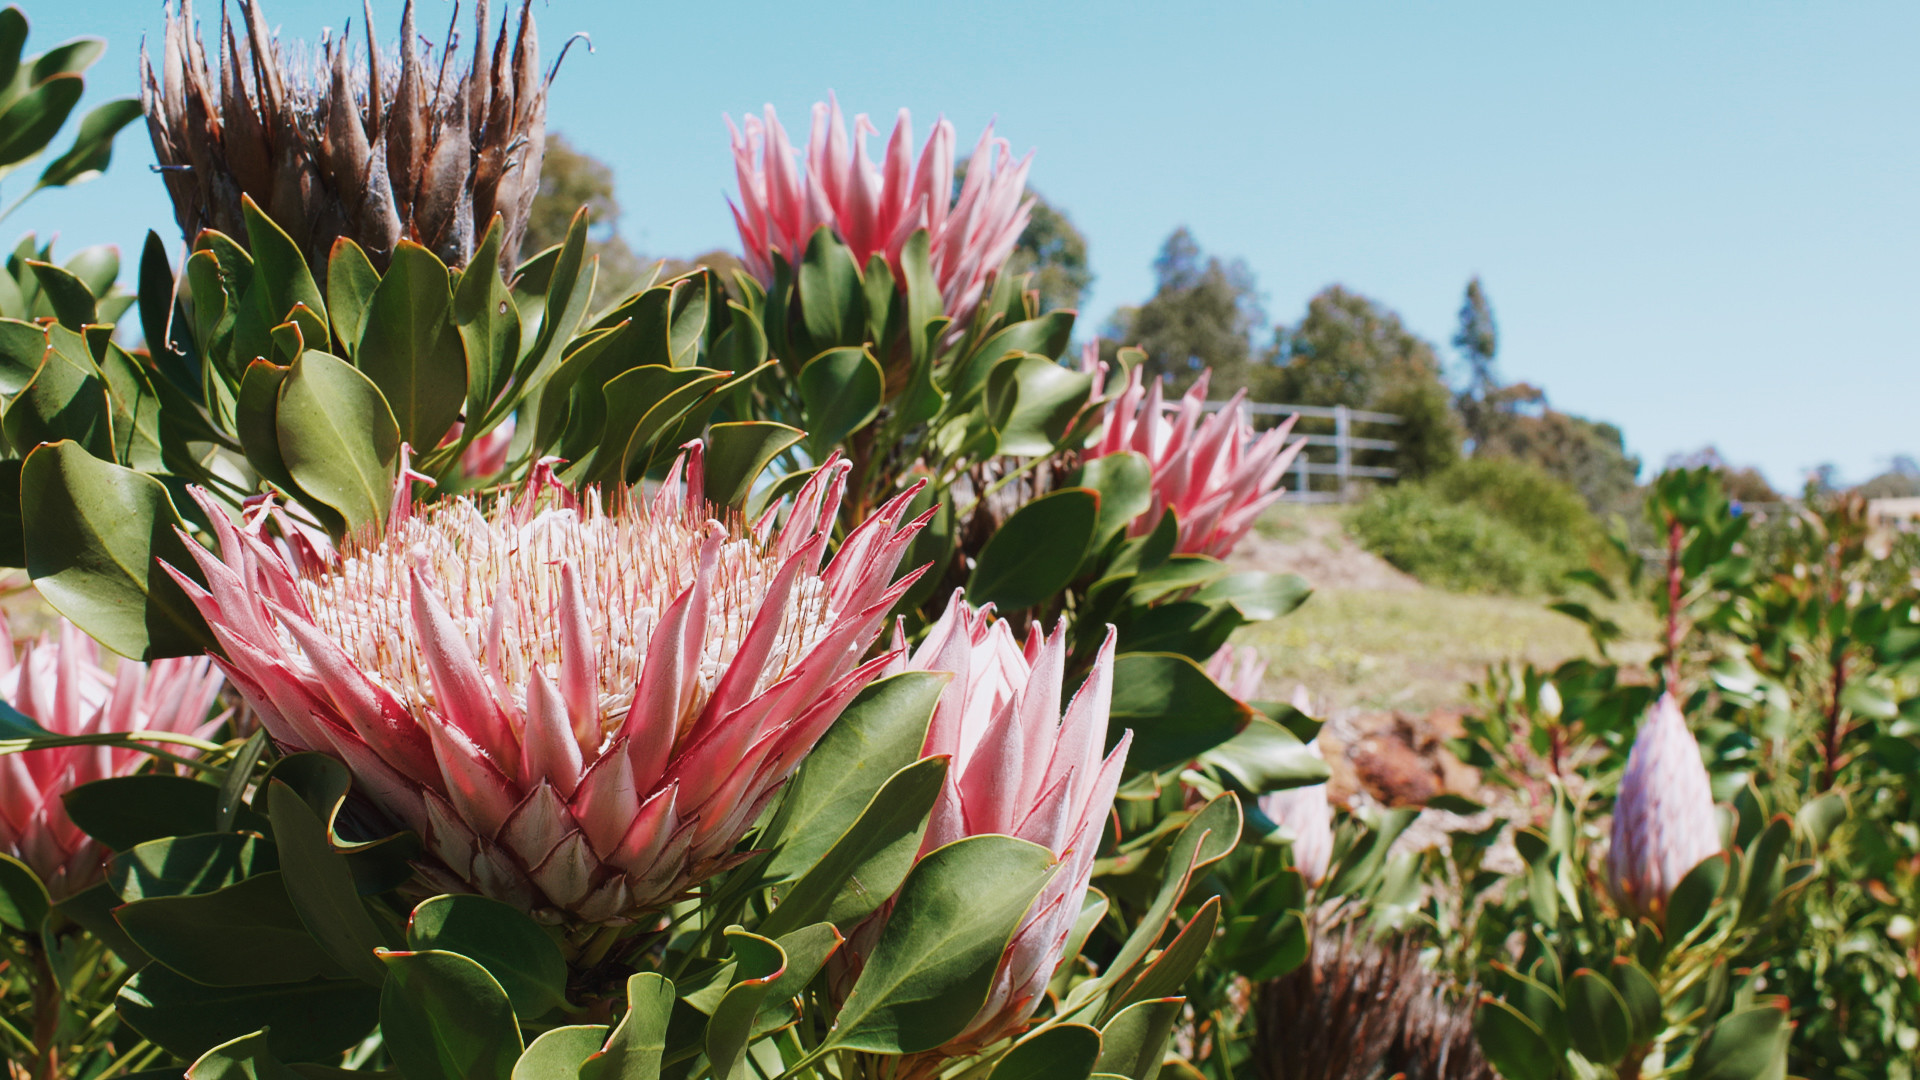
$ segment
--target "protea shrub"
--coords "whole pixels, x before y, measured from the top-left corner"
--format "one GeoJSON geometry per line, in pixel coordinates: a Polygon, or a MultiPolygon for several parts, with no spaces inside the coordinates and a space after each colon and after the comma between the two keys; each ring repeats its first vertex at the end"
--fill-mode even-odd
{"type": "MultiPolygon", "coordinates": [[[[208,716],[223,680],[205,657],[161,660],[150,665],[123,659],[110,673],[102,667],[99,645],[63,619],[55,633],[17,647],[5,619],[0,617],[0,701],[53,735],[86,735],[111,732],[159,731],[204,737],[224,721],[208,716]]],[[[0,851],[25,863],[41,880],[56,903],[100,881],[108,852],[69,819],[61,796],[83,783],[130,774],[155,760],[143,751],[121,746],[83,745],[37,749],[0,756],[0,851]]]]}
{"type": "Polygon", "coordinates": [[[1722,850],[1711,786],[1698,744],[1672,694],[1664,694],[1649,712],[1631,748],[1615,805],[1607,867],[1614,895],[1626,913],[1662,922],[1669,897],[1688,872],[1722,850]]]}
{"type": "Polygon", "coordinates": [[[804,168],[795,162],[795,150],[770,104],[763,120],[747,114],[738,128],[727,117],[739,186],[739,201],[731,204],[747,268],[766,285],[773,285],[775,257],[797,268],[815,230],[825,225],[847,246],[862,269],[873,255],[883,255],[902,288],[907,280],[901,266],[901,251],[915,230],[928,230],[930,259],[944,307],[957,332],[969,324],[991,277],[1005,264],[1029,219],[1033,200],[1024,194],[1032,153],[1015,162],[1008,141],[993,138],[991,125],[982,133],[955,192],[955,127],[942,117],[915,160],[910,114],[902,108],[879,166],[869,158],[865,139],[879,131],[865,114],[855,116],[851,140],[836,99],[815,105],[804,168]]]}
{"type": "Polygon", "coordinates": [[[1138,365],[1129,371],[1127,387],[1109,403],[1099,435],[1086,453],[1087,460],[1125,451],[1141,452],[1152,464],[1153,501],[1148,511],[1135,518],[1128,531],[1136,536],[1151,532],[1168,509],[1175,511],[1179,528],[1176,551],[1224,558],[1251,528],[1261,512],[1281,497],[1280,483],[1304,441],[1288,439],[1294,417],[1263,433],[1255,433],[1241,390],[1217,413],[1204,412],[1210,372],[1204,372],[1175,406],[1164,404],[1160,381],[1146,382],[1138,365]]]}
{"type": "Polygon", "coordinates": [[[481,893],[513,904],[550,924],[623,924],[655,911],[739,859],[734,846],[854,694],[894,658],[861,662],[910,578],[893,581],[904,548],[923,522],[902,520],[912,491],[893,500],[848,535],[831,561],[821,565],[849,467],[831,460],[800,490],[782,524],[772,511],[751,526],[704,503],[701,447],[695,443],[651,497],[573,496],[542,469],[521,491],[488,501],[462,497],[410,508],[403,492],[382,532],[353,538],[324,566],[294,566],[253,529],[231,526],[209,503],[219,554],[196,551],[206,588],[179,573],[225,652],[222,665],[282,749],[325,753],[345,763],[367,802],[424,838],[420,875],[432,891],[481,893]]]}
{"type": "Polygon", "coordinates": [[[1033,623],[1023,644],[1006,621],[994,619],[991,605],[975,610],[958,591],[914,652],[893,661],[895,670],[947,671],[955,674],[934,711],[923,754],[950,756],[945,786],[932,812],[920,854],[968,836],[999,833],[1030,841],[1053,852],[1061,864],[1030,908],[1001,958],[988,999],[963,1032],[937,1051],[936,1058],[970,1053],[1020,1031],[1042,1003],[1089,887],[1093,865],[1131,741],[1129,730],[1106,755],[1115,639],[1110,631],[1087,678],[1063,711],[1061,707],[1068,653],[1064,622],[1048,635],[1033,623]]]}
{"type": "Polygon", "coordinates": [[[190,240],[207,227],[239,239],[246,236],[241,199],[250,196],[304,251],[318,281],[336,237],[351,237],[383,271],[398,240],[419,242],[452,266],[465,266],[496,213],[505,221],[504,262],[516,255],[538,181],[543,156],[547,79],[541,72],[530,0],[490,36],[489,0],[475,0],[472,47],[459,63],[453,25],[438,58],[421,50],[411,0],[402,9],[398,51],[382,51],[367,6],[363,55],[346,34],[311,47],[282,43],[270,35],[260,0],[241,3],[245,26],[237,28],[222,15],[213,66],[199,37],[192,0],[180,0],[179,10],[167,12],[161,68],[157,76],[143,48],[141,95],[156,153],[180,227],[190,240]]]}

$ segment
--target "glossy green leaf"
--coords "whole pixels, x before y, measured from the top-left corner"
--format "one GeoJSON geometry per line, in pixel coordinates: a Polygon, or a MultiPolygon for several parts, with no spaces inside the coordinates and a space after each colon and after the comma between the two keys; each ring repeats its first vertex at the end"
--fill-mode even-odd
{"type": "Polygon", "coordinates": [[[657,973],[646,972],[631,975],[626,982],[628,1009],[615,1028],[602,1053],[588,1060],[579,1073],[580,1080],[660,1080],[669,1027],[676,995],[675,985],[657,973]]]}
{"type": "Polygon", "coordinates": [[[467,375],[465,413],[470,423],[489,415],[495,402],[505,391],[519,353],[521,327],[509,287],[496,269],[500,249],[504,239],[504,219],[496,214],[483,241],[455,288],[450,312],[464,350],[467,375]]]}
{"type": "Polygon", "coordinates": [[[1238,843],[1243,821],[1239,803],[1230,793],[1214,798],[1189,818],[1167,851],[1168,872],[1162,874],[1156,898],[1106,968],[1099,981],[1107,989],[1137,977],[1138,966],[1159,943],[1179,901],[1183,898],[1194,873],[1224,858],[1238,843]]]}
{"type": "Polygon", "coordinates": [[[52,903],[44,885],[33,871],[18,859],[0,852],[0,924],[18,931],[37,933],[51,908],[52,903]]]}
{"type": "Polygon", "coordinates": [[[601,1050],[610,1030],[607,1025],[569,1025],[548,1030],[535,1039],[515,1063],[511,1072],[511,1080],[575,1080],[586,1061],[601,1050]]]}
{"type": "Polygon", "coordinates": [[[708,500],[716,504],[738,508],[743,507],[758,477],[775,457],[805,437],[804,431],[767,420],[714,424],[708,433],[705,461],[705,493],[708,500]]]}
{"type": "Polygon", "coordinates": [[[913,1053],[931,1049],[960,1034],[986,999],[1000,957],[1025,913],[1056,868],[1052,853],[1036,845],[1006,836],[990,834],[965,838],[930,852],[909,874],[879,939],[841,1011],[827,1043],[843,1048],[884,1053],[913,1053]]]}
{"type": "Polygon", "coordinates": [[[1255,718],[1254,710],[1225,692],[1189,657],[1164,653],[1124,653],[1116,659],[1109,736],[1116,741],[1121,731],[1131,729],[1134,734],[1126,765],[1131,772],[1153,771],[1182,764],[1232,740],[1255,718]]]}
{"type": "Polygon", "coordinates": [[[26,264],[32,271],[40,286],[40,292],[63,327],[76,332],[96,321],[97,309],[96,297],[79,278],[64,268],[29,259],[26,264]]]}
{"type": "Polygon", "coordinates": [[[1792,820],[1783,814],[1776,816],[1747,849],[1746,858],[1742,860],[1742,879],[1739,918],[1742,925],[1749,925],[1760,920],[1768,913],[1780,888],[1781,859],[1792,839],[1792,820]]]}
{"type": "Polygon", "coordinates": [[[1150,510],[1152,501],[1152,463],[1143,455],[1134,451],[1124,451],[1089,460],[1071,481],[1071,486],[1083,487],[1099,492],[1100,502],[1094,541],[1095,551],[1101,550],[1114,537],[1127,529],[1136,518],[1150,510]]]}
{"type": "Polygon", "coordinates": [[[1075,316],[1069,311],[1054,311],[1036,318],[1015,323],[996,332],[954,368],[946,385],[956,401],[963,401],[986,386],[989,376],[1005,358],[1020,353],[1028,353],[1043,357],[1057,359],[1064,353],[1070,340],[1075,316]]]}
{"type": "Polygon", "coordinates": [[[1095,1067],[1098,1073],[1127,1077],[1131,1080],[1154,1080],[1159,1075],[1168,1040],[1185,1002],[1182,997],[1137,1001],[1120,1012],[1101,1028],[1101,1051],[1095,1067]]]}
{"type": "Polygon", "coordinates": [[[928,816],[939,796],[947,771],[947,759],[935,756],[904,767],[880,787],[856,820],[783,896],[778,907],[761,923],[760,932],[774,938],[824,920],[847,933],[881,906],[903,882],[924,839],[928,816]]]}
{"type": "Polygon", "coordinates": [[[1133,1005],[1156,999],[1175,996],[1197,968],[1212,943],[1220,915],[1220,896],[1210,897],[1137,979],[1117,997],[1115,1008],[1121,1012],[1133,1005]]]}
{"type": "Polygon", "coordinates": [[[389,970],[374,954],[387,944],[356,890],[346,856],[330,848],[326,823],[301,796],[283,782],[269,781],[268,803],[289,893],[302,921],[317,942],[343,970],[375,986],[381,985],[389,970]]]}
{"type": "Polygon", "coordinates": [[[1060,447],[1076,415],[1086,407],[1094,377],[1041,356],[1023,354],[999,363],[989,375],[987,394],[988,409],[999,438],[998,451],[1003,454],[1022,456],[1048,455],[1060,447]]]}
{"type": "Polygon", "coordinates": [[[0,426],[8,443],[24,453],[43,443],[73,440],[97,458],[112,460],[116,454],[106,382],[77,335],[62,329],[63,341],[47,348],[34,376],[6,406],[0,426]]]}
{"type": "Polygon", "coordinates": [[[1610,973],[1612,982],[1626,1008],[1629,1021],[1630,1041],[1637,1045],[1651,1042],[1660,1034],[1664,1026],[1660,993],[1657,985],[1647,971],[1636,962],[1622,957],[1614,959],[1610,973]]]}
{"type": "Polygon", "coordinates": [[[397,246],[387,271],[369,302],[365,326],[353,364],[377,386],[390,407],[402,439],[422,453],[435,447],[459,417],[467,396],[468,375],[466,355],[459,332],[449,318],[452,299],[447,267],[427,249],[403,239],[397,246]]]}
{"type": "Polygon", "coordinates": [[[341,515],[350,530],[383,524],[393,496],[395,466],[402,434],[382,393],[372,380],[345,362],[324,353],[309,351],[296,360],[283,383],[277,417],[279,447],[288,472],[300,488],[341,515]]]}
{"type": "Polygon", "coordinates": [[[754,1023],[775,983],[786,967],[786,953],[775,943],[765,937],[729,927],[724,933],[735,957],[730,983],[719,1000],[706,1027],[704,1044],[715,1080],[746,1080],[750,1074],[743,1066],[743,1060],[753,1033],[754,1023]]]}
{"type": "Polygon", "coordinates": [[[1558,1073],[1557,1056],[1534,1024],[1506,1002],[1484,995],[1475,1016],[1475,1030],[1483,1055],[1505,1080],[1552,1080],[1558,1073]]]}
{"type": "Polygon", "coordinates": [[[1264,621],[1282,617],[1296,609],[1311,596],[1312,590],[1304,578],[1296,574],[1279,574],[1260,571],[1233,573],[1201,587],[1191,598],[1198,602],[1209,603],[1224,601],[1230,603],[1250,621],[1264,621]]]}
{"type": "Polygon", "coordinates": [[[857,347],[864,341],[867,312],[859,271],[848,248],[824,225],[813,232],[797,271],[797,284],[803,324],[815,352],[838,347],[857,347]]]}
{"type": "Polygon", "coordinates": [[[1814,845],[1824,847],[1830,840],[1834,832],[1850,813],[1846,795],[1840,791],[1831,791],[1807,802],[1795,816],[1795,823],[1814,845]]]}
{"type": "MultiPolygon", "coordinates": [[[[256,282],[265,289],[266,315],[272,321],[285,320],[296,305],[304,306],[318,321],[319,326],[325,327],[327,308],[302,252],[289,236],[244,193],[241,200],[250,253],[255,261],[256,282]]],[[[326,339],[323,333],[311,341],[312,347],[325,351],[326,339]]]]}
{"type": "Polygon", "coordinates": [[[16,395],[33,379],[48,349],[47,331],[39,325],[19,319],[0,319],[0,395],[16,395]]]}
{"type": "Polygon", "coordinates": [[[63,806],[69,818],[86,833],[114,851],[127,851],[142,843],[170,837],[206,833],[213,828],[218,810],[220,789],[208,783],[186,777],[158,774],[142,774],[94,781],[78,786],[62,794],[63,806]]]}
{"type": "Polygon", "coordinates": [[[1100,1033],[1090,1026],[1079,1024],[1059,1024],[1039,1031],[1016,1044],[995,1064],[988,1080],[1088,1080],[1099,1057],[1102,1044],[1100,1033]]]}
{"type": "Polygon", "coordinates": [[[38,187],[58,187],[86,181],[104,171],[110,162],[114,137],[128,124],[142,116],[142,106],[137,98],[117,98],[96,106],[83,117],[72,145],[66,152],[48,164],[37,181],[38,187]]]}
{"type": "Polygon", "coordinates": [[[111,858],[107,878],[121,899],[128,902],[150,898],[208,893],[236,883],[252,875],[279,869],[277,853],[272,843],[258,836],[233,832],[215,832],[166,837],[138,844],[111,858]]]}
{"type": "Polygon", "coordinates": [[[372,299],[381,277],[362,248],[349,237],[341,236],[333,243],[327,267],[329,304],[327,309],[333,334],[341,344],[350,360],[355,358],[364,333],[372,299]]]}
{"type": "Polygon", "coordinates": [[[1788,1046],[1793,1028],[1784,997],[1728,1015],[1713,1026],[1694,1052],[1686,1080],[1780,1080],[1785,1074],[1788,1046]]]}
{"type": "Polygon", "coordinates": [[[389,971],[381,996],[380,1017],[387,1050],[408,1080],[508,1080],[525,1046],[505,990],[479,963],[455,953],[434,950],[411,952],[384,952],[379,955],[389,971]]]}
{"type": "Polygon", "coordinates": [[[796,386],[805,410],[809,455],[816,461],[824,460],[829,452],[875,418],[882,402],[884,379],[880,366],[863,348],[847,347],[828,350],[810,359],[797,375],[796,386]]]}
{"type": "Polygon", "coordinates": [[[156,964],[142,968],[120,992],[115,1002],[121,1019],[141,1035],[179,1057],[192,1060],[216,1046],[265,1028],[273,1054],[285,1061],[325,1060],[362,1041],[378,1021],[379,994],[361,983],[346,979],[323,979],[267,986],[217,987],[201,985],[156,964]]]}
{"type": "Polygon", "coordinates": [[[1263,716],[1255,716],[1244,729],[1225,742],[1205,752],[1199,760],[1227,772],[1249,794],[1257,795],[1283,789],[1325,782],[1330,774],[1325,761],[1311,752],[1294,734],[1263,716]]]}
{"type": "Polygon", "coordinates": [[[42,151],[62,127],[82,95],[83,81],[78,74],[57,74],[33,86],[11,103],[0,116],[0,173],[7,171],[42,151]]]}
{"type": "Polygon", "coordinates": [[[794,880],[816,864],[863,813],[876,793],[893,776],[919,758],[936,704],[953,676],[940,672],[907,672],[874,681],[861,690],[817,744],[787,786],[778,811],[758,844],[774,850],[764,875],[775,883],[794,880]]]}
{"type": "Polygon", "coordinates": [[[262,873],[210,893],[142,899],[117,909],[114,916],[136,945],[162,964],[198,982],[216,986],[252,986],[342,975],[341,967],[312,938],[298,915],[281,872],[262,873]]]}
{"type": "Polygon", "coordinates": [[[475,895],[442,895],[425,900],[415,907],[408,921],[407,942],[410,949],[456,952],[480,963],[502,985],[520,1018],[531,1021],[564,1004],[568,973],[565,959],[552,937],[522,912],[506,903],[475,895]]]}
{"type": "Polygon", "coordinates": [[[268,1032],[261,1030],[221,1044],[207,1051],[186,1070],[186,1080],[298,1080],[299,1076],[272,1053],[268,1032]]]}
{"type": "Polygon", "coordinates": [[[1711,908],[1723,890],[1730,868],[1730,861],[1725,853],[1717,853],[1703,861],[1682,878],[1669,897],[1665,917],[1664,930],[1666,941],[1678,945],[1705,922],[1711,908]]]}
{"type": "Polygon", "coordinates": [[[1614,1065],[1624,1058],[1632,1042],[1632,1026],[1625,999],[1606,978],[1589,969],[1579,969],[1568,981],[1566,989],[1566,1011],[1570,1040],[1574,1048],[1591,1061],[1605,1065],[1614,1065]]]}
{"type": "Polygon", "coordinates": [[[994,532],[980,551],[966,587],[968,601],[976,605],[994,602],[1006,615],[1048,602],[1071,582],[1091,544],[1098,519],[1099,497],[1090,490],[1071,488],[1044,495],[1020,507],[994,532]]]}

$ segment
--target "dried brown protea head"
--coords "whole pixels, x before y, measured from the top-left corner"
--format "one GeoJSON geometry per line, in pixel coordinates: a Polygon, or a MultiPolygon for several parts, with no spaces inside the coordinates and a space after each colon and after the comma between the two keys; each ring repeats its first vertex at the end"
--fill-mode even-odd
{"type": "Polygon", "coordinates": [[[398,52],[381,53],[366,4],[364,56],[346,34],[312,48],[282,43],[269,35],[259,0],[238,0],[244,26],[237,29],[222,4],[217,67],[210,66],[194,17],[192,0],[180,0],[177,12],[169,6],[160,75],[142,49],[142,103],[178,222],[189,240],[208,227],[244,241],[241,197],[247,195],[299,244],[318,275],[337,236],[354,239],[381,269],[399,239],[419,242],[451,265],[465,265],[496,212],[505,218],[504,260],[514,259],[537,186],[545,142],[546,77],[541,76],[531,0],[523,0],[518,20],[503,18],[488,52],[488,0],[475,0],[473,50],[456,64],[458,2],[443,49],[421,48],[411,0],[403,8],[398,52]]]}
{"type": "Polygon", "coordinates": [[[1458,990],[1420,959],[1418,943],[1405,937],[1386,943],[1369,942],[1349,925],[1339,934],[1317,934],[1308,964],[1258,987],[1255,1007],[1256,1063],[1264,1080],[1370,1080],[1397,1075],[1409,1080],[1496,1080],[1480,1052],[1471,1025],[1471,995],[1458,990]]]}

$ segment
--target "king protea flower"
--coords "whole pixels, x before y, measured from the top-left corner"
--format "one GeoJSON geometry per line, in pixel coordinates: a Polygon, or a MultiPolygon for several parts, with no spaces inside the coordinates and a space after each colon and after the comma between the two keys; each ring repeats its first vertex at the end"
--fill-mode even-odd
{"type": "Polygon", "coordinates": [[[1607,866],[1614,893],[1627,913],[1663,922],[1667,902],[1676,885],[1698,864],[1722,850],[1711,786],[1700,749],[1673,695],[1665,693],[1651,710],[1636,737],[1623,774],[1615,806],[1607,866]]]}
{"type": "Polygon", "coordinates": [[[1049,636],[1032,626],[1023,647],[1005,622],[993,619],[991,606],[974,610],[958,591],[912,656],[895,661],[896,669],[947,671],[954,674],[932,717],[923,753],[950,756],[945,785],[931,815],[921,854],[965,837],[999,832],[1032,841],[1055,853],[1060,865],[1026,915],[999,963],[990,996],[964,1032],[948,1044],[947,1054],[967,1052],[1018,1032],[1041,1004],[1089,886],[1093,864],[1131,740],[1130,730],[1103,759],[1111,702],[1114,637],[1111,629],[1088,677],[1062,713],[1061,701],[1068,650],[1064,621],[1049,636]]]}
{"type": "Polygon", "coordinates": [[[1152,531],[1168,508],[1175,511],[1178,527],[1177,552],[1224,557],[1250,529],[1262,511],[1281,497],[1280,482],[1304,441],[1287,439],[1295,417],[1258,436],[1244,407],[1244,389],[1217,413],[1204,412],[1209,373],[1205,371],[1175,406],[1164,405],[1160,381],[1146,385],[1138,365],[1129,372],[1126,389],[1109,403],[1097,441],[1085,452],[1088,459],[1126,451],[1138,451],[1152,463],[1153,500],[1150,509],[1132,522],[1128,532],[1136,537],[1152,531]]]}
{"type": "MultiPolygon", "coordinates": [[[[54,735],[84,735],[109,732],[160,731],[204,737],[222,722],[207,717],[222,680],[207,658],[159,660],[150,665],[122,659],[110,675],[101,665],[98,645],[63,619],[55,636],[44,636],[17,651],[5,619],[0,617],[0,700],[54,735]]],[[[32,750],[0,757],[0,851],[21,860],[39,876],[56,903],[100,881],[108,852],[68,819],[61,796],[83,783],[131,774],[154,759],[140,750],[102,745],[86,745],[32,750]]]]}
{"type": "Polygon", "coordinates": [[[565,492],[544,469],[520,493],[487,504],[463,497],[410,508],[402,491],[382,533],[347,541],[330,565],[304,570],[209,506],[220,554],[193,550],[208,583],[203,590],[178,573],[224,649],[223,668],[283,749],[321,751],[344,762],[366,800],[424,838],[421,873],[428,888],[490,895],[556,924],[616,923],[656,910],[736,860],[735,845],[849,699],[892,658],[860,663],[910,579],[892,580],[905,546],[925,520],[902,521],[911,493],[895,498],[848,535],[830,564],[821,566],[849,466],[830,460],[799,492],[784,524],[713,520],[702,496],[702,457],[697,442],[652,497],[602,501],[565,492]]]}
{"type": "Polygon", "coordinates": [[[1243,646],[1236,651],[1231,645],[1223,645],[1207,662],[1205,669],[1210,678],[1224,690],[1240,701],[1253,701],[1257,696],[1268,664],[1253,646],[1243,646]]]}
{"type": "Polygon", "coordinates": [[[1002,267],[1029,221],[1033,201],[1024,194],[1032,153],[1015,163],[1007,140],[993,138],[991,123],[980,137],[957,195],[954,190],[955,128],[942,118],[914,162],[910,113],[901,109],[880,167],[867,156],[866,137],[879,131],[865,114],[856,115],[851,142],[836,98],[828,102],[815,104],[804,171],[796,165],[794,149],[770,104],[763,120],[747,114],[740,129],[727,117],[740,192],[739,203],[731,203],[746,266],[761,282],[772,284],[774,254],[796,268],[815,229],[827,225],[847,246],[863,271],[873,253],[882,254],[903,286],[900,252],[914,230],[928,229],[931,261],[946,312],[957,331],[968,326],[990,276],[1002,267]]]}
{"type": "Polygon", "coordinates": [[[489,0],[476,0],[472,59],[450,64],[455,28],[439,57],[421,55],[411,0],[403,5],[397,58],[375,42],[370,5],[365,8],[366,55],[356,55],[346,35],[304,51],[271,36],[260,0],[241,2],[245,25],[237,33],[223,13],[214,73],[197,33],[192,0],[180,0],[178,14],[167,13],[160,75],[156,76],[143,48],[141,94],[155,150],[180,227],[190,240],[207,227],[246,242],[241,196],[248,196],[300,246],[315,269],[323,268],[336,236],[352,238],[382,269],[399,239],[421,243],[451,265],[464,267],[497,212],[504,218],[503,262],[511,262],[518,250],[542,167],[547,78],[542,76],[529,0],[523,0],[516,29],[503,18],[489,52],[489,0]]]}

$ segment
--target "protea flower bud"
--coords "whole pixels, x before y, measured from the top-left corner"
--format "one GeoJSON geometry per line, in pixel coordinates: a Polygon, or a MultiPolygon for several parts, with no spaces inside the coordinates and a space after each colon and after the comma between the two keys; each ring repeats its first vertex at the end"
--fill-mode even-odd
{"type": "MultiPolygon", "coordinates": [[[[17,651],[5,619],[0,617],[0,700],[54,735],[79,735],[117,731],[160,731],[205,736],[224,718],[207,719],[222,678],[207,658],[160,660],[150,665],[122,659],[111,674],[101,667],[98,645],[62,619],[56,637],[45,636],[17,651]]],[[[100,881],[107,852],[68,819],[61,796],[79,784],[133,773],[154,758],[138,750],[107,746],[73,746],[26,751],[0,757],[0,851],[21,860],[39,876],[56,903],[100,881]]]]}
{"type": "Polygon", "coordinates": [[[1701,862],[1722,850],[1710,782],[1699,747],[1672,695],[1664,694],[1650,711],[1630,751],[1616,801],[1607,864],[1614,894],[1627,913],[1662,922],[1668,898],[1684,876],[1701,862]]]}
{"type": "Polygon", "coordinates": [[[774,254],[797,267],[813,232],[823,224],[834,230],[863,270],[874,253],[883,254],[903,287],[900,253],[914,230],[928,229],[932,270],[956,332],[965,330],[980,302],[988,277],[1001,269],[1029,221],[1033,199],[1023,197],[1032,154],[1014,162],[1008,141],[993,138],[990,124],[975,147],[963,182],[955,194],[955,129],[946,119],[938,120],[916,163],[911,156],[912,132],[909,111],[901,109],[880,168],[867,157],[866,136],[879,133],[865,113],[855,116],[852,144],[836,99],[815,105],[804,172],[794,164],[794,150],[771,105],[765,108],[765,121],[748,114],[738,129],[728,117],[741,201],[731,204],[747,267],[762,283],[772,283],[774,254]]]}
{"type": "Polygon", "coordinates": [[[1022,648],[1005,622],[993,619],[991,606],[973,610],[958,591],[911,658],[896,661],[896,669],[951,671],[955,676],[936,708],[923,753],[951,755],[945,786],[931,816],[921,854],[968,836],[998,833],[1032,841],[1055,853],[1061,865],[1027,913],[1000,962],[990,996],[964,1032],[946,1045],[946,1057],[984,1046],[1018,1032],[1041,1004],[1088,889],[1093,865],[1132,737],[1127,731],[1104,759],[1111,697],[1114,636],[1110,630],[1087,679],[1062,713],[1060,702],[1068,653],[1064,622],[1046,637],[1034,625],[1022,648]]]}
{"type": "Polygon", "coordinates": [[[1207,674],[1224,690],[1240,701],[1250,701],[1256,698],[1268,664],[1253,646],[1244,646],[1236,651],[1232,646],[1222,646],[1209,660],[1205,667],[1207,674]]]}
{"type": "MultiPolygon", "coordinates": [[[[1310,884],[1318,884],[1325,880],[1331,864],[1334,844],[1333,809],[1328,796],[1328,785],[1324,782],[1261,795],[1258,802],[1262,814],[1288,831],[1292,837],[1291,855],[1294,866],[1310,884]]],[[[1303,713],[1308,711],[1304,688],[1299,688],[1294,697],[1295,704],[1303,713]]],[[[1316,757],[1325,758],[1317,738],[1307,744],[1307,750],[1316,757]]]]}
{"type": "Polygon", "coordinates": [[[1204,372],[1175,407],[1164,405],[1159,381],[1145,386],[1139,366],[1130,370],[1127,388],[1110,403],[1097,442],[1085,453],[1088,459],[1133,450],[1146,456],[1152,464],[1153,501],[1148,511],[1131,522],[1130,535],[1150,533],[1168,509],[1174,510],[1179,524],[1177,552],[1223,557],[1240,541],[1264,509],[1280,498],[1280,483],[1304,440],[1287,441],[1294,417],[1257,437],[1244,407],[1245,391],[1238,392],[1219,412],[1203,416],[1210,373],[1204,372]]]}
{"type": "Polygon", "coordinates": [[[235,528],[210,506],[220,555],[194,550],[208,584],[203,591],[178,573],[223,646],[227,673],[283,749],[325,752],[345,763],[368,802],[422,836],[427,854],[418,869],[431,890],[489,894],[555,924],[619,923],[658,909],[738,859],[734,846],[817,739],[889,658],[859,664],[911,577],[893,582],[895,566],[923,520],[903,521],[908,492],[851,532],[830,564],[821,565],[849,467],[829,460],[800,491],[784,525],[712,520],[702,494],[700,447],[696,443],[651,498],[574,498],[543,470],[517,495],[485,503],[462,497],[410,509],[402,496],[382,534],[348,540],[329,566],[296,568],[251,529],[235,528]]]}
{"type": "Polygon", "coordinates": [[[336,236],[354,239],[381,269],[401,238],[422,244],[452,266],[465,266],[496,212],[504,217],[503,261],[511,262],[518,250],[543,160],[547,79],[540,73],[530,0],[523,0],[516,30],[504,18],[488,52],[488,0],[475,0],[474,44],[464,68],[451,62],[457,43],[452,25],[439,58],[421,53],[411,0],[403,8],[397,57],[378,48],[368,4],[365,23],[366,55],[358,56],[346,36],[320,42],[316,52],[290,49],[270,36],[260,0],[241,0],[245,26],[238,31],[222,16],[217,77],[197,34],[192,0],[181,0],[177,14],[168,11],[160,75],[142,51],[142,103],[179,225],[189,239],[209,227],[245,242],[241,197],[248,196],[303,249],[319,280],[336,236]]]}

